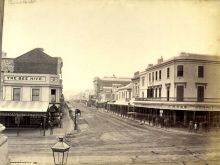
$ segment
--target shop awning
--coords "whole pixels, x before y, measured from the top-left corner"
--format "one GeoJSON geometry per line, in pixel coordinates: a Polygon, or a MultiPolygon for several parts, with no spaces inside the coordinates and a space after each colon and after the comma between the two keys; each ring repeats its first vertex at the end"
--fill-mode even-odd
{"type": "Polygon", "coordinates": [[[45,116],[48,109],[49,103],[49,102],[31,101],[0,101],[0,116],[45,116]]]}

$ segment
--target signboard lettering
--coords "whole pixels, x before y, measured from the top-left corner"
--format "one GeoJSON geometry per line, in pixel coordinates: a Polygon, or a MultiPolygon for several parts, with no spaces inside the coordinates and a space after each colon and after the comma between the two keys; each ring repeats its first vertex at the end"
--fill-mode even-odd
{"type": "Polygon", "coordinates": [[[42,82],[46,81],[46,77],[42,76],[16,76],[6,75],[8,76],[4,76],[4,80],[7,81],[31,81],[31,82],[35,81],[42,82]]]}

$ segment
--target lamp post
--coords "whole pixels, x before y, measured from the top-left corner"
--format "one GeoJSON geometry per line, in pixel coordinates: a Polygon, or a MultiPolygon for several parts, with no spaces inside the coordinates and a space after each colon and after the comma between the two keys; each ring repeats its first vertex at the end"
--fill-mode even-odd
{"type": "Polygon", "coordinates": [[[52,147],[51,148],[53,152],[54,164],[57,165],[66,165],[67,163],[68,154],[70,147],[70,146],[63,141],[63,137],[59,137],[59,141],[52,147]]]}

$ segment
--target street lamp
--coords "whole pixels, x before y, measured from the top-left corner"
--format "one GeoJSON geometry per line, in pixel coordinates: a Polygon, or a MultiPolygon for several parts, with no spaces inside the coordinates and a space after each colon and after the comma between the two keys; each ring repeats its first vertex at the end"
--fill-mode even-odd
{"type": "Polygon", "coordinates": [[[59,137],[59,141],[52,147],[51,148],[53,152],[54,164],[57,165],[66,165],[68,156],[68,152],[70,148],[70,146],[66,144],[63,140],[63,137],[59,137]]]}

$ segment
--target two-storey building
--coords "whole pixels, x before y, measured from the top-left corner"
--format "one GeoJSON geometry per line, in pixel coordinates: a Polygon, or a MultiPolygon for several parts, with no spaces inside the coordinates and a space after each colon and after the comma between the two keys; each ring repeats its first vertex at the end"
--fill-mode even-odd
{"type": "Polygon", "coordinates": [[[137,111],[140,112],[140,110],[145,113],[145,118],[149,120],[155,117],[160,117],[169,118],[169,121],[174,125],[178,124],[185,125],[190,121],[199,122],[208,122],[214,125],[219,124],[220,120],[220,85],[219,87],[220,79],[220,56],[214,56],[202,55],[187,53],[181,53],[180,55],[165,61],[161,57],[156,65],[151,65],[144,71],[140,73],[140,91],[139,95],[142,97],[137,98],[134,102],[135,107],[137,107],[137,111]]]}
{"type": "Polygon", "coordinates": [[[7,127],[15,126],[19,125],[25,127],[40,126],[45,126],[46,122],[46,117],[48,117],[48,109],[54,104],[59,107],[62,96],[62,71],[61,73],[62,65],[62,59],[59,57],[52,57],[48,55],[40,48],[36,48],[16,58],[12,59],[3,58],[2,62],[5,64],[2,67],[2,88],[3,94],[2,99],[0,102],[0,121],[7,127]]]}

